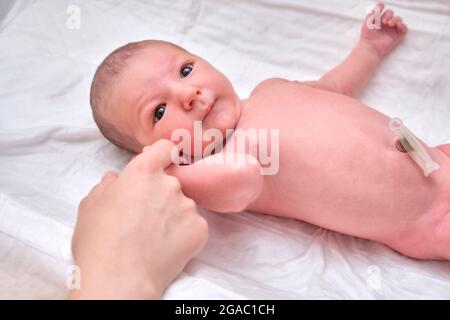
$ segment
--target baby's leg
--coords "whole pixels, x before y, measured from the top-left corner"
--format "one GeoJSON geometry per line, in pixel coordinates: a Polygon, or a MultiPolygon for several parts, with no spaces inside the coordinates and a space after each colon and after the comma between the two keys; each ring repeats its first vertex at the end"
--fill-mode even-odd
{"type": "Polygon", "coordinates": [[[450,260],[450,195],[448,201],[444,201],[435,206],[429,211],[412,227],[399,235],[395,242],[391,243],[386,243],[394,249],[405,255],[418,259],[446,260],[450,260]]]}
{"type": "Polygon", "coordinates": [[[443,180],[441,180],[442,185],[441,194],[436,198],[440,198],[439,205],[434,209],[430,215],[430,224],[432,227],[432,250],[429,251],[435,251],[438,259],[450,260],[450,167],[447,165],[450,161],[450,144],[445,144],[435,147],[444,153],[448,158],[447,164],[441,160],[441,167],[443,180]]]}
{"type": "Polygon", "coordinates": [[[428,210],[414,223],[400,232],[394,239],[393,243],[387,243],[394,249],[406,255],[419,259],[431,259],[450,260],[450,144],[446,144],[429,149],[433,159],[439,163],[440,167],[431,177],[438,186],[433,202],[428,210]]]}
{"type": "Polygon", "coordinates": [[[439,145],[437,148],[443,152],[448,156],[450,157],[450,144],[442,144],[444,145],[439,145]]]}
{"type": "Polygon", "coordinates": [[[447,207],[449,210],[445,213],[441,219],[437,224],[435,230],[436,247],[438,254],[438,258],[446,260],[450,260],[450,212],[450,208],[447,207]]]}

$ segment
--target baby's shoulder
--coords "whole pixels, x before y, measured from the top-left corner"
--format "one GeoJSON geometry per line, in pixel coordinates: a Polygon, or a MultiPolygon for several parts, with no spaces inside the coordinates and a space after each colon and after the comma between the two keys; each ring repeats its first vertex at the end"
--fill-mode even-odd
{"type": "Polygon", "coordinates": [[[264,80],[257,85],[252,91],[250,95],[251,96],[255,95],[256,93],[261,92],[266,89],[269,89],[275,86],[282,84],[292,82],[288,80],[281,78],[269,78],[265,80],[264,80]]]}

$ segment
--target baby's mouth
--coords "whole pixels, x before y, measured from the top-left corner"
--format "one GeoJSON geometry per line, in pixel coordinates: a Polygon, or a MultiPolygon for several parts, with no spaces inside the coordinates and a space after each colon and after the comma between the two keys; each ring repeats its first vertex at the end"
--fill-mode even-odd
{"type": "Polygon", "coordinates": [[[205,119],[213,108],[214,106],[215,100],[214,100],[211,102],[207,103],[205,108],[204,109],[203,117],[202,118],[202,122],[205,119]]]}

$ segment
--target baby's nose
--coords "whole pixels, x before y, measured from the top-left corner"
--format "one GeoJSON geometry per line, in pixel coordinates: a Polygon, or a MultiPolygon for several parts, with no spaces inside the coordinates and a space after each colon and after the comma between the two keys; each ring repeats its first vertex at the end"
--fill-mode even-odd
{"type": "Polygon", "coordinates": [[[197,96],[201,94],[200,89],[196,87],[190,87],[185,89],[183,100],[183,107],[187,110],[191,110],[194,106],[195,101],[197,98],[197,96]]]}

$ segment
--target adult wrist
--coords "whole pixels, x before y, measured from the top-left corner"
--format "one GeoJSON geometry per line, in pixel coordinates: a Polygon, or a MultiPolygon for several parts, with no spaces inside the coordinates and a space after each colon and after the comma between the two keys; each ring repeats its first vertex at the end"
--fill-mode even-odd
{"type": "Polygon", "coordinates": [[[95,270],[89,269],[85,267],[80,267],[79,289],[72,289],[69,293],[68,298],[72,300],[109,299],[148,299],[153,300],[160,299],[162,294],[153,281],[155,279],[149,279],[144,276],[140,277],[135,273],[132,274],[115,272],[113,274],[106,272],[107,268],[95,268],[95,270]]]}

